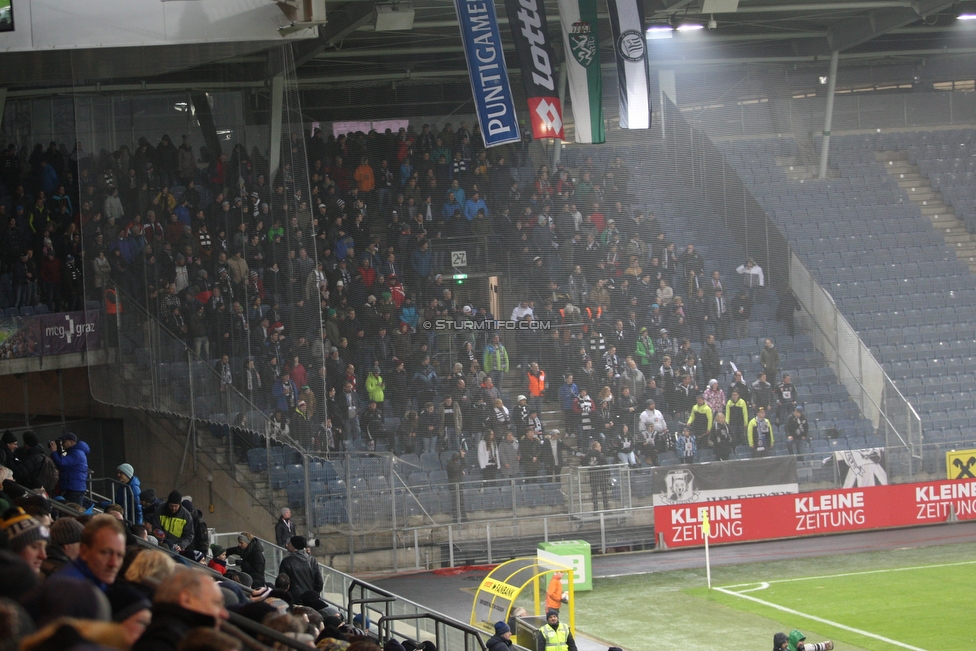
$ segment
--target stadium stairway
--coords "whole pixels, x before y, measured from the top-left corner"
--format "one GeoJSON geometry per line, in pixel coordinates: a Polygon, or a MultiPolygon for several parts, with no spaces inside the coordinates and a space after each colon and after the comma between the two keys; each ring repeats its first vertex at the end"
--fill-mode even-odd
{"type": "Polygon", "coordinates": [[[899,186],[919,209],[922,215],[928,217],[935,229],[941,232],[947,244],[961,261],[968,266],[971,272],[976,273],[976,236],[968,232],[965,222],[956,217],[953,208],[947,205],[941,192],[933,188],[931,182],[920,173],[918,166],[910,163],[908,152],[899,150],[888,150],[875,153],[876,159],[883,164],[888,174],[895,178],[899,186]]]}

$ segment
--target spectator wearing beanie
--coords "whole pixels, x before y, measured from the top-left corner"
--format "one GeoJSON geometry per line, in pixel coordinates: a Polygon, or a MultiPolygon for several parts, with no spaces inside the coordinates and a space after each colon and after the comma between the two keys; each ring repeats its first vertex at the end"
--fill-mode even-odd
{"type": "Polygon", "coordinates": [[[304,593],[310,590],[320,594],[324,586],[324,581],[316,560],[306,552],[307,543],[304,537],[296,535],[292,537],[288,544],[289,555],[282,560],[279,567],[279,573],[287,575],[291,581],[288,591],[297,602],[304,593]]]}
{"type": "Polygon", "coordinates": [[[81,537],[84,526],[76,519],[69,517],[61,517],[50,527],[50,536],[51,540],[46,549],[47,558],[42,564],[41,569],[43,576],[48,577],[65,565],[77,559],[79,554],[81,537]]]}
{"type": "Polygon", "coordinates": [[[153,515],[157,513],[165,506],[163,501],[157,497],[155,489],[150,488],[141,491],[139,499],[140,505],[142,509],[144,523],[150,523],[153,515]]]}
{"type": "Polygon", "coordinates": [[[252,578],[252,587],[261,589],[265,584],[265,573],[266,561],[262,541],[246,531],[238,534],[238,546],[227,550],[227,556],[239,556],[241,559],[240,570],[252,578]]]}
{"type": "Polygon", "coordinates": [[[120,521],[108,514],[101,514],[92,518],[83,529],[80,542],[78,558],[67,564],[51,577],[68,577],[87,580],[104,592],[114,583],[124,558],[126,537],[124,527],[120,521]]]}
{"type": "Polygon", "coordinates": [[[221,574],[221,575],[225,575],[227,570],[227,550],[221,546],[213,543],[211,546],[212,557],[208,563],[208,567],[221,574]]]}
{"type": "Polygon", "coordinates": [[[7,541],[7,549],[18,555],[31,569],[34,573],[40,575],[42,562],[47,558],[46,548],[50,538],[50,530],[18,507],[7,511],[4,519],[0,524],[7,541]]]}
{"type": "Polygon", "coordinates": [[[494,626],[495,634],[486,641],[486,646],[488,651],[507,651],[512,647],[511,635],[512,637],[511,629],[508,624],[503,621],[497,621],[494,626]]]}
{"type": "Polygon", "coordinates": [[[138,524],[143,524],[143,509],[140,501],[141,493],[141,484],[139,479],[135,476],[133,466],[127,463],[123,463],[117,467],[117,479],[128,487],[116,485],[114,499],[115,503],[123,506],[123,514],[127,522],[138,524]]]}
{"type": "Polygon", "coordinates": [[[173,490],[169,495],[165,504],[160,507],[159,511],[152,515],[150,519],[154,528],[154,533],[161,542],[177,552],[191,549],[194,537],[194,530],[191,513],[182,504],[182,496],[177,490],[173,490]]]}

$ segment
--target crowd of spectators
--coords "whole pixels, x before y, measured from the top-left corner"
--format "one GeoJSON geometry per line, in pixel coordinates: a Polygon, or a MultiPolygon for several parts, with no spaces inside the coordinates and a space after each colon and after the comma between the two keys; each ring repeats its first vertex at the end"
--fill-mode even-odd
{"type": "MultiPolygon", "coordinates": [[[[142,488],[131,464],[120,464],[114,498],[99,503],[56,486],[52,500],[42,483],[46,478],[38,458],[64,458],[70,451],[71,434],[53,442],[46,453],[32,432],[25,432],[23,446],[9,430],[4,434],[0,462],[0,638],[3,647],[28,651],[107,649],[146,651],[238,651],[243,648],[289,648],[265,633],[227,624],[231,612],[298,642],[329,650],[379,651],[368,620],[346,623],[340,609],[322,599],[323,577],[302,536],[291,534],[273,584],[266,583],[265,551],[261,540],[246,531],[237,536],[237,546],[229,549],[211,542],[201,511],[193,508],[192,499],[173,489],[163,501],[152,488],[142,488]],[[240,557],[236,565],[228,563],[228,557],[240,557]]],[[[437,651],[431,645],[387,640],[387,651],[437,651]]]]}
{"type": "MultiPolygon", "coordinates": [[[[635,208],[633,172],[618,156],[601,169],[588,157],[576,168],[541,166],[529,175],[509,163],[524,152],[485,149],[477,128],[461,126],[327,136],[317,129],[303,144],[296,133],[274,174],[260,150],[235,146],[228,155],[195,148],[185,135],[179,147],[167,136],[95,154],[54,144],[30,152],[8,145],[0,165],[10,219],[0,236],[3,277],[11,278],[15,306],[45,301],[50,309],[76,309],[86,296],[121,314],[121,323],[137,347],[150,345],[142,322],[150,316],[172,335],[158,352],[160,362],[185,359],[187,349],[211,366],[219,410],[245,425],[241,399],[269,416],[264,434],[328,453],[354,449],[391,449],[400,454],[478,448],[478,464],[486,477],[546,471],[542,457],[518,452],[533,430],[539,443],[554,439],[543,421],[544,402],[559,404],[581,455],[597,438],[610,457],[635,466],[679,445],[681,458],[692,461],[699,446],[716,446],[719,459],[746,445],[759,456],[773,447],[773,428],[757,412],[761,406],[783,426],[796,399],[788,378],[778,378],[778,363],[763,364],[766,377],[725,387],[711,386],[722,371],[718,347],[724,338],[746,336],[753,305],[764,290],[764,272],[750,259],[737,269],[738,281],[707,267],[693,243],[675,244],[654,214],[635,208]],[[511,320],[550,325],[498,334],[481,330],[439,332],[424,325],[443,319],[480,324],[501,319],[444,277],[451,266],[440,240],[465,237],[475,265],[504,258],[514,264],[508,288],[524,299],[512,309],[511,320]],[[32,271],[35,257],[60,261],[61,277],[32,271]]],[[[554,458],[548,472],[563,464],[554,458]]]]}

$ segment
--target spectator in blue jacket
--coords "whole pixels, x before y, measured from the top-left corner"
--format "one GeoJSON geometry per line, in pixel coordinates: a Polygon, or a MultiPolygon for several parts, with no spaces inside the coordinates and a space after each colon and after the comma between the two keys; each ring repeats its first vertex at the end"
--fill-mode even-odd
{"type": "Polygon", "coordinates": [[[44,192],[50,196],[56,192],[59,186],[59,180],[57,170],[45,160],[41,160],[41,185],[44,192]]]}
{"type": "Polygon", "coordinates": [[[284,371],[279,380],[275,382],[272,388],[272,394],[274,398],[276,408],[286,414],[292,413],[297,408],[298,394],[298,389],[294,382],[290,378],[290,374],[284,371]]]}
{"type": "Polygon", "coordinates": [[[143,524],[143,513],[141,501],[141,484],[139,478],[135,476],[133,466],[127,463],[123,463],[117,467],[117,477],[120,482],[127,485],[131,493],[122,486],[116,486],[114,498],[115,503],[121,505],[125,508],[125,521],[136,524],[143,524]]]}
{"type": "Polygon", "coordinates": [[[474,220],[479,210],[483,210],[486,216],[490,214],[486,202],[482,199],[477,191],[475,191],[465,204],[465,218],[470,222],[474,220]]]}
{"type": "Polygon", "coordinates": [[[66,501],[82,505],[87,486],[88,474],[88,461],[87,456],[91,450],[87,443],[80,441],[74,433],[68,432],[63,435],[59,441],[49,441],[52,459],[59,470],[59,490],[66,501]]]}
{"type": "Polygon", "coordinates": [[[417,249],[412,252],[410,258],[410,265],[415,276],[416,281],[422,284],[429,278],[431,272],[433,259],[428,240],[424,240],[417,249]]]}

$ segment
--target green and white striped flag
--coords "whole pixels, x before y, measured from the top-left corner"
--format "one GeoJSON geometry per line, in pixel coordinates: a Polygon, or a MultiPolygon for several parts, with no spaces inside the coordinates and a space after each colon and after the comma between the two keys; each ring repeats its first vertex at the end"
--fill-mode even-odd
{"type": "Polygon", "coordinates": [[[602,108],[602,85],[596,0],[558,0],[561,27],[563,36],[570,94],[575,125],[575,141],[579,143],[604,143],[606,139],[602,108]]]}

